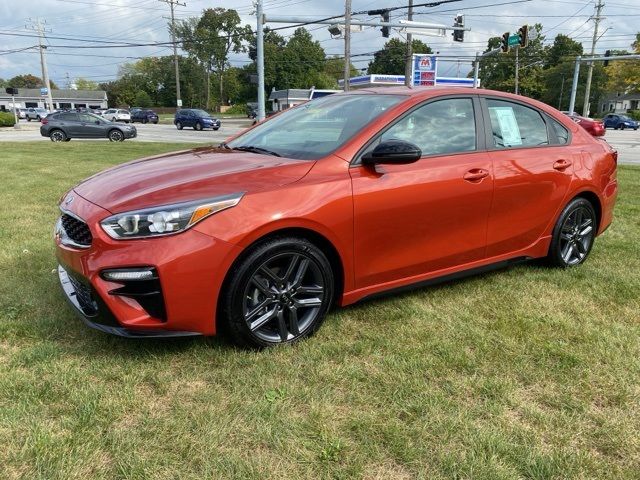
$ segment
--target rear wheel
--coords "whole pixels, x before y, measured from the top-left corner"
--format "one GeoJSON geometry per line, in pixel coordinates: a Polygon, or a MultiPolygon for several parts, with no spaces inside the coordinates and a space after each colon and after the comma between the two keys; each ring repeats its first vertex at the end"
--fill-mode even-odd
{"type": "Polygon", "coordinates": [[[115,142],[120,142],[124,141],[124,135],[120,130],[114,129],[110,131],[109,132],[108,137],[110,141],[115,142]]]}
{"type": "Polygon", "coordinates": [[[145,118],[143,118],[142,123],[144,124],[148,123],[148,120],[145,118]]]}
{"type": "Polygon", "coordinates": [[[561,214],[554,228],[552,240],[547,258],[553,265],[565,268],[578,265],[585,261],[591,250],[596,235],[597,219],[593,205],[587,200],[583,198],[576,198],[567,205],[561,214]]]}
{"type": "Polygon", "coordinates": [[[54,129],[56,130],[51,131],[49,135],[50,138],[52,142],[58,142],[69,141],[69,140],[66,135],[63,131],[59,129],[54,129]]]}
{"type": "Polygon", "coordinates": [[[176,121],[175,125],[178,130],[182,130],[183,128],[183,126],[181,122],[180,121],[176,121]]]}
{"type": "Polygon", "coordinates": [[[203,128],[201,123],[200,122],[196,122],[196,124],[194,126],[194,130],[201,131],[203,128]]]}
{"type": "Polygon", "coordinates": [[[323,252],[307,240],[289,237],[270,240],[253,248],[232,273],[222,294],[222,320],[235,341],[243,345],[262,347],[292,343],[311,335],[318,329],[332,304],[334,295],[334,278],[330,264],[323,252]]]}
{"type": "Polygon", "coordinates": [[[626,128],[624,124],[621,124],[620,127],[621,130],[624,130],[626,128]]]}

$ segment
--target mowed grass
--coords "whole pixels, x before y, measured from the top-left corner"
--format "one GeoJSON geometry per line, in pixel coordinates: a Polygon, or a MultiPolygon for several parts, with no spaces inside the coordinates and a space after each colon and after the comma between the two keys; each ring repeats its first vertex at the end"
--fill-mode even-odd
{"type": "Polygon", "coordinates": [[[640,471],[640,168],[620,167],[620,193],[614,224],[599,238],[586,265],[568,271],[556,270],[532,264],[333,311],[315,337],[292,347],[257,352],[238,350],[221,339],[131,341],[88,330],[69,310],[58,288],[51,235],[60,195],[82,178],[121,161],[185,145],[127,143],[121,144],[72,142],[60,145],[0,143],[0,428],[0,479],[206,479],[215,478],[518,479],[639,479],[640,471]]]}

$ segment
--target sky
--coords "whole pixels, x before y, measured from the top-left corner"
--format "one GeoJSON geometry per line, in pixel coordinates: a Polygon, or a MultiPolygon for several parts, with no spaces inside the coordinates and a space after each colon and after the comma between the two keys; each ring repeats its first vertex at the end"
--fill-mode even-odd
{"type": "MultiPolygon", "coordinates": [[[[117,47],[122,44],[168,42],[167,18],[169,14],[169,5],[158,0],[44,0],[19,2],[2,0],[0,4],[0,78],[8,79],[16,75],[30,73],[41,76],[40,59],[36,48],[38,40],[33,28],[38,17],[44,22],[49,76],[59,87],[65,87],[79,77],[100,82],[117,79],[119,65],[147,56],[170,55],[171,46],[117,47]]],[[[596,0],[462,0],[434,7],[416,7],[414,20],[451,26],[457,12],[465,14],[465,24],[472,29],[466,33],[464,43],[453,42],[449,32],[446,37],[418,36],[443,56],[458,56],[462,58],[439,63],[439,76],[467,76],[473,55],[484,50],[488,39],[508,31],[515,32],[523,24],[543,23],[546,42],[550,44],[559,32],[583,43],[586,52],[590,50],[594,22],[588,19],[594,13],[596,0]]],[[[628,49],[640,27],[640,3],[636,0],[606,0],[600,30],[603,34],[597,45],[596,54],[611,49],[628,49]]],[[[301,16],[309,21],[344,13],[344,0],[265,0],[265,15],[301,16]]],[[[204,8],[220,7],[237,9],[244,23],[255,28],[256,20],[251,0],[222,1],[216,0],[184,0],[185,6],[176,7],[176,17],[182,19],[199,15],[204,8]]],[[[369,27],[352,35],[352,61],[357,68],[366,68],[373,52],[381,48],[387,39],[382,37],[378,27],[369,27]]],[[[309,25],[307,27],[329,55],[344,55],[344,44],[342,39],[332,39],[325,26],[309,25]]],[[[407,0],[352,0],[353,12],[407,5],[407,0]]],[[[249,62],[246,54],[231,57],[231,65],[241,66],[249,62]]],[[[392,11],[392,20],[406,19],[406,10],[392,11]]],[[[285,36],[293,34],[294,27],[278,32],[285,36]]],[[[402,33],[392,31],[392,37],[404,38],[402,33]]],[[[366,15],[357,15],[358,19],[371,19],[366,15]]],[[[267,24],[279,28],[284,24],[267,24]]],[[[417,5],[423,0],[414,0],[417,5]]]]}

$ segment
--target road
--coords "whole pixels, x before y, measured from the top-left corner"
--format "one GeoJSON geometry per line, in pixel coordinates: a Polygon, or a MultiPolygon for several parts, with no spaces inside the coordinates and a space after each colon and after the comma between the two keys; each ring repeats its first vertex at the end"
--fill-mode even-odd
{"type": "MultiPolygon", "coordinates": [[[[135,125],[138,132],[138,137],[134,139],[125,141],[187,143],[218,143],[250,126],[250,121],[243,119],[223,119],[221,128],[217,131],[208,130],[198,131],[188,128],[179,131],[173,125],[161,124],[156,125],[136,123],[135,125]]],[[[8,128],[0,128],[0,142],[5,141],[51,141],[47,138],[40,135],[38,122],[31,122],[21,121],[19,130],[8,128]]],[[[71,141],[108,141],[106,140],[79,140],[75,139],[71,141]]]]}
{"type": "MultiPolygon", "coordinates": [[[[198,132],[188,128],[179,131],[172,125],[135,124],[138,131],[138,138],[129,141],[156,142],[201,143],[218,143],[250,126],[250,121],[243,119],[223,119],[221,129],[216,132],[208,130],[198,132]]],[[[619,131],[608,129],[605,138],[619,153],[619,163],[640,165],[640,130],[636,131],[629,130],[619,131]]],[[[17,130],[9,128],[0,128],[0,141],[49,141],[49,139],[41,136],[39,132],[39,123],[20,121],[21,129],[17,130]]],[[[107,141],[105,140],[92,140],[96,141],[107,141]]]]}

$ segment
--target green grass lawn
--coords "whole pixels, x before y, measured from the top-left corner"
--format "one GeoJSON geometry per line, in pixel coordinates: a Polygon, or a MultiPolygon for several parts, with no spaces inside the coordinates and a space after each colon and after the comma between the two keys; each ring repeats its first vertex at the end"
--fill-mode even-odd
{"type": "Polygon", "coordinates": [[[221,339],[129,340],[111,337],[86,328],[70,311],[58,288],[51,236],[60,195],[85,176],[124,160],[186,146],[128,142],[123,143],[0,143],[0,385],[0,479],[228,479],[232,478],[503,479],[639,479],[640,471],[640,168],[620,167],[620,197],[613,226],[599,239],[586,265],[566,271],[528,265],[334,311],[315,337],[298,345],[259,352],[238,350],[221,339]]]}

